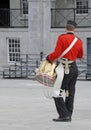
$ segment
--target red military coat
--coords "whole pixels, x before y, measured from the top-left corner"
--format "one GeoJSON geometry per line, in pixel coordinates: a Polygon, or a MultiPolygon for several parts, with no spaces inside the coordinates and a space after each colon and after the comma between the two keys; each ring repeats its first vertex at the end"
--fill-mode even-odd
{"type": "MultiPolygon", "coordinates": [[[[68,47],[74,39],[75,37],[76,36],[72,33],[66,33],[68,34],[63,34],[58,37],[57,41],[56,46],[53,52],[47,56],[48,60],[50,60],[52,62],[58,58],[59,58],[63,51],[67,48],[68,48],[68,47]]],[[[72,50],[68,50],[70,51],[62,57],[65,58],[66,58],[70,60],[74,61],[78,58],[82,58],[83,56],[83,45],[82,41],[78,38],[77,42],[75,44],[71,49],[72,50]]]]}

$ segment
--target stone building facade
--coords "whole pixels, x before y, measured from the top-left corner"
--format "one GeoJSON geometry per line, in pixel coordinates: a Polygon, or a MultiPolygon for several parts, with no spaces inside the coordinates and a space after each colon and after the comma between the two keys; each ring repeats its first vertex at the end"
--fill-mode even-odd
{"type": "Polygon", "coordinates": [[[52,51],[55,46],[58,35],[62,34],[65,30],[64,26],[66,23],[68,19],[74,19],[78,22],[79,26],[76,30],[76,35],[82,39],[84,47],[85,55],[90,54],[91,54],[91,25],[90,27],[91,21],[90,15],[91,9],[90,10],[91,5],[91,1],[89,0],[62,0],[13,0],[7,0],[9,4],[9,8],[7,8],[11,11],[12,10],[13,15],[9,14],[9,16],[8,27],[0,26],[0,65],[1,67],[7,65],[12,64],[20,60],[18,59],[21,53],[22,54],[40,54],[41,51],[45,54],[47,54],[52,51]],[[88,12],[83,12],[79,11],[81,5],[83,7],[87,6],[89,10],[84,9],[88,12]],[[70,14],[68,17],[67,13],[69,9],[70,9],[77,11],[73,14],[69,13],[70,14]],[[57,19],[56,24],[57,22],[57,28],[55,24],[54,26],[55,20],[55,15],[57,19]],[[27,11],[23,12],[25,10],[20,10],[21,8],[23,9],[27,8],[27,11]],[[52,15],[52,10],[50,9],[54,9],[54,13],[52,15]],[[55,9],[61,9],[61,13],[60,10],[55,11],[55,9]],[[52,23],[54,19],[53,27],[52,28],[52,23]],[[58,24],[60,20],[62,20],[59,25],[58,24]],[[83,23],[80,21],[84,19],[83,23]],[[63,16],[61,15],[60,15],[62,12],[63,16]],[[63,18],[66,19],[63,21],[63,18]],[[76,9],[78,9],[78,10],[74,10],[76,9]],[[64,23],[63,25],[62,22],[64,23]]]}

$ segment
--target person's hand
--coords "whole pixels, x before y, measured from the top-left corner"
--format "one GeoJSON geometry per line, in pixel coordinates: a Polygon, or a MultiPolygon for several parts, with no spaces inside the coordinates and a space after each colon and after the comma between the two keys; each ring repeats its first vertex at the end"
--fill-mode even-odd
{"type": "Polygon", "coordinates": [[[46,59],[48,62],[52,64],[52,63],[49,59],[47,55],[46,59]]]}

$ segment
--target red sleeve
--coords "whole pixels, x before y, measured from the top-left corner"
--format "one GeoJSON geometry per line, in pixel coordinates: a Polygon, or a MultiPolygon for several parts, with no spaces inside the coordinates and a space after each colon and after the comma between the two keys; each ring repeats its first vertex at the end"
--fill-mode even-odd
{"type": "Polygon", "coordinates": [[[78,52],[77,58],[82,58],[84,54],[83,45],[82,40],[80,45],[79,49],[80,48],[78,52]]]}
{"type": "Polygon", "coordinates": [[[55,49],[54,50],[51,54],[48,55],[48,59],[52,62],[56,59],[59,58],[62,52],[62,38],[61,40],[59,36],[58,38],[55,49]]]}

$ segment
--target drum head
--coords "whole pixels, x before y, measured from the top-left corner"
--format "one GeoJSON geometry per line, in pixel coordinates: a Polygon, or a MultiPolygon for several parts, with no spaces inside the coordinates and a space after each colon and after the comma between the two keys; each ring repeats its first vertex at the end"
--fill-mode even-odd
{"type": "Polygon", "coordinates": [[[36,80],[42,84],[44,84],[44,85],[49,87],[53,87],[55,82],[55,77],[51,77],[45,74],[39,74],[41,73],[38,74],[35,76],[36,80]]]}

